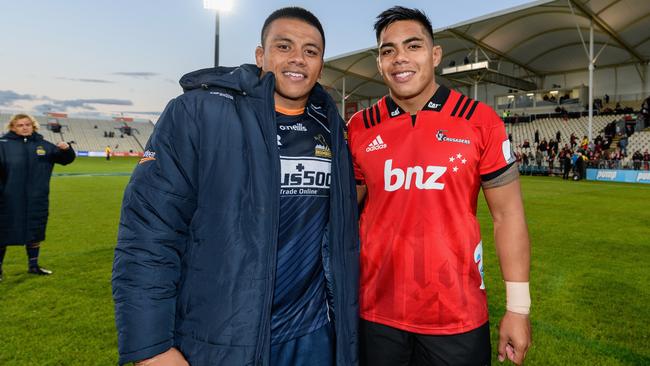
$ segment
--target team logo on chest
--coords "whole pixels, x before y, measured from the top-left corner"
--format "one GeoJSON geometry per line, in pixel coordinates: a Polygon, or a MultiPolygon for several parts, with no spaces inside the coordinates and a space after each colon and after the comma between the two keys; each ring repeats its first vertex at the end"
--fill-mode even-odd
{"type": "Polygon", "coordinates": [[[314,139],[316,141],[315,150],[315,156],[318,157],[327,158],[331,158],[332,155],[331,150],[326,141],[323,135],[320,134],[314,137],[314,139]]]}
{"type": "Polygon", "coordinates": [[[46,151],[43,147],[43,146],[38,145],[36,149],[36,154],[39,156],[44,156],[46,155],[46,151]]]}
{"type": "Polygon", "coordinates": [[[437,140],[441,142],[445,142],[458,143],[469,145],[471,140],[467,139],[449,137],[444,133],[448,131],[446,130],[438,130],[435,135],[437,140]]]}

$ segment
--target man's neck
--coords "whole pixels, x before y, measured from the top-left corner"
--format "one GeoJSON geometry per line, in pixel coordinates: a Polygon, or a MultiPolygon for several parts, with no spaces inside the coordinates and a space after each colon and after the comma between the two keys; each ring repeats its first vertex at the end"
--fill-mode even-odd
{"type": "Polygon", "coordinates": [[[290,99],[282,96],[275,92],[274,97],[275,106],[285,110],[297,110],[304,109],[306,105],[307,98],[302,98],[298,100],[290,99]]]}
{"type": "Polygon", "coordinates": [[[409,98],[401,98],[397,96],[391,91],[390,94],[391,98],[403,109],[407,112],[412,115],[417,114],[417,112],[421,110],[438,89],[439,85],[433,82],[431,86],[427,88],[417,95],[409,98]]]}

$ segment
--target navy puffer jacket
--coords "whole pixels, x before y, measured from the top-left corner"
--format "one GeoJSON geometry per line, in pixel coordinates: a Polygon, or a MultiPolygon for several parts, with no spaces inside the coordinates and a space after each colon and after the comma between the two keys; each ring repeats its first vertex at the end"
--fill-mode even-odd
{"type": "MultiPolygon", "coordinates": [[[[180,79],[185,93],[170,102],[160,118],[148,143],[146,155],[136,169],[125,191],[113,271],[113,284],[120,363],[148,358],[176,346],[192,365],[269,365],[270,343],[270,322],[279,218],[280,169],[274,103],[274,76],[270,73],[261,78],[259,69],[252,65],[238,67],[198,70],[180,79]]],[[[312,92],[307,106],[308,111],[329,124],[332,135],[332,173],[330,222],[322,245],[323,263],[328,286],[329,304],[336,331],[336,365],[357,365],[358,279],[358,244],[356,193],[350,156],[343,134],[344,125],[330,96],[318,84],[312,92]]]]}
{"type": "Polygon", "coordinates": [[[65,165],[71,163],[76,157],[73,149],[62,150],[53,144],[45,140],[41,134],[34,133],[28,137],[19,136],[13,132],[9,132],[0,138],[0,246],[32,244],[45,240],[45,234],[48,217],[49,205],[49,188],[53,165],[57,163],[65,165]]]}

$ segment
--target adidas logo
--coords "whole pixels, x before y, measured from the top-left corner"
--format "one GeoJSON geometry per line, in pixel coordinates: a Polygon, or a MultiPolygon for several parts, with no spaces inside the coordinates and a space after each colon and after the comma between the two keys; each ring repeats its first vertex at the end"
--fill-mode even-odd
{"type": "Polygon", "coordinates": [[[366,152],[370,152],[378,150],[387,148],[387,146],[383,141],[380,135],[376,135],[378,136],[370,143],[366,149],[366,152]]]}

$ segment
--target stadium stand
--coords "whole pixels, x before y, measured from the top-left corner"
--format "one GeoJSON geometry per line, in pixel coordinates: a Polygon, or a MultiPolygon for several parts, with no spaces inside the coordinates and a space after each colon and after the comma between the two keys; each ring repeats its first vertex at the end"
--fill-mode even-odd
{"type": "Polygon", "coordinates": [[[646,131],[637,132],[630,136],[629,140],[629,144],[628,151],[632,152],[638,150],[642,152],[647,151],[645,150],[650,150],[650,130],[644,130],[646,131]]]}
{"type": "MultiPolygon", "coordinates": [[[[569,138],[572,133],[576,135],[580,140],[586,134],[588,121],[588,117],[583,117],[575,119],[549,118],[539,119],[529,123],[520,123],[506,124],[508,133],[511,133],[513,138],[512,143],[516,146],[520,146],[526,138],[533,144],[535,130],[539,131],[540,140],[544,138],[547,140],[555,139],[557,130],[561,132],[562,141],[560,143],[560,147],[569,142],[569,138]]],[[[609,115],[607,116],[595,116],[593,122],[594,131],[598,132],[604,128],[607,123],[622,118],[622,115],[609,115]]]]}
{"type": "MultiPolygon", "coordinates": [[[[593,124],[594,136],[606,136],[605,129],[608,124],[623,126],[612,136],[610,148],[602,148],[594,146],[594,140],[590,141],[588,149],[581,148],[580,144],[588,128],[588,117],[584,116],[577,118],[545,118],[537,119],[531,122],[507,123],[506,127],[517,155],[520,160],[520,166],[524,155],[535,154],[538,146],[535,142],[535,131],[539,131],[539,141],[545,140],[549,142],[556,139],[556,135],[559,130],[561,137],[552,164],[549,160],[549,153],[544,152],[541,169],[532,169],[532,174],[560,174],[561,168],[559,158],[560,153],[564,147],[568,145],[572,155],[579,150],[590,158],[587,166],[603,168],[633,169],[633,153],[637,151],[643,153],[650,149],[650,127],[640,131],[629,130],[627,133],[625,129],[627,114],[594,115],[593,124]],[[627,138],[627,154],[621,154],[618,143],[626,134],[630,137],[627,138]],[[577,145],[573,148],[570,142],[570,137],[573,133],[577,138],[577,145]],[[525,141],[529,143],[529,148],[524,147],[525,141]]],[[[532,166],[536,166],[536,162],[528,162],[532,166]]],[[[647,169],[648,165],[644,164],[642,169],[647,169]]],[[[526,172],[531,173],[530,167],[526,172]]]]}
{"type": "MultiPolygon", "coordinates": [[[[106,146],[110,146],[114,153],[143,153],[145,144],[153,131],[154,126],[151,121],[139,121],[127,122],[116,120],[77,118],[72,117],[60,118],[43,117],[35,116],[41,126],[40,132],[45,139],[53,142],[64,141],[68,142],[73,141],[74,150],[92,152],[103,152],[106,146]],[[60,124],[60,132],[56,133],[47,125],[60,124]]],[[[0,119],[3,125],[11,118],[11,114],[0,113],[0,119]]]]}

